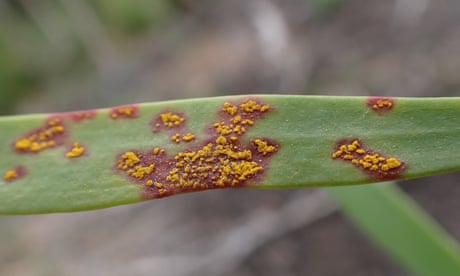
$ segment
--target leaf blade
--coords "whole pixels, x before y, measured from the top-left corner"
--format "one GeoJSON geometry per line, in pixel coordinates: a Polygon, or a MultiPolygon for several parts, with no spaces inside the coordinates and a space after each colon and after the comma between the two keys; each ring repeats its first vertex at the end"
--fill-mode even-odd
{"type": "Polygon", "coordinates": [[[350,187],[340,187],[328,188],[328,190],[340,205],[342,210],[364,234],[388,253],[407,269],[416,275],[457,275],[460,270],[460,249],[455,241],[430,217],[421,209],[393,183],[383,183],[379,184],[350,187]]]}
{"type": "Polygon", "coordinates": [[[95,118],[77,123],[67,122],[69,132],[65,146],[34,154],[17,154],[12,147],[14,140],[29,131],[42,125],[50,115],[32,115],[0,118],[0,155],[0,174],[18,165],[24,165],[28,170],[28,176],[13,183],[0,179],[0,213],[33,213],[75,211],[105,207],[141,201],[142,186],[131,181],[114,169],[117,153],[132,150],[147,151],[158,145],[166,149],[170,157],[181,151],[187,150],[191,145],[200,146],[209,136],[210,125],[219,120],[218,112],[225,102],[239,102],[249,99],[256,99],[269,104],[272,108],[265,117],[256,121],[241,138],[242,143],[249,144],[257,138],[264,137],[279,142],[279,148],[264,168],[263,177],[249,181],[245,186],[255,188],[298,188],[360,184],[380,181],[349,163],[331,158],[336,143],[341,139],[360,138],[368,148],[389,156],[396,156],[408,164],[402,178],[413,178],[458,170],[460,166],[460,142],[457,138],[460,133],[460,98],[433,98],[429,99],[397,98],[391,111],[382,114],[368,107],[369,98],[359,97],[291,96],[279,95],[257,95],[196,99],[136,105],[139,109],[139,118],[113,121],[110,117],[112,109],[99,109],[95,118]],[[178,110],[187,116],[187,129],[197,134],[197,140],[189,144],[171,142],[169,133],[152,133],[151,122],[157,115],[166,110],[178,110]],[[87,157],[75,160],[65,159],[65,152],[72,142],[79,142],[86,146],[89,153],[87,157]]]}

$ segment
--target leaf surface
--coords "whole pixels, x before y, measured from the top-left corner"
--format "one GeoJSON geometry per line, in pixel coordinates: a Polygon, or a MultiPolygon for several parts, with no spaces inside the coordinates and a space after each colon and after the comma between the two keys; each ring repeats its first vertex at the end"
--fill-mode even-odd
{"type": "Polygon", "coordinates": [[[18,214],[75,211],[107,207],[188,192],[219,188],[298,188],[360,184],[397,179],[408,179],[458,170],[460,166],[460,98],[388,98],[255,95],[196,99],[142,104],[75,113],[28,115],[0,118],[0,214],[18,214]]]}

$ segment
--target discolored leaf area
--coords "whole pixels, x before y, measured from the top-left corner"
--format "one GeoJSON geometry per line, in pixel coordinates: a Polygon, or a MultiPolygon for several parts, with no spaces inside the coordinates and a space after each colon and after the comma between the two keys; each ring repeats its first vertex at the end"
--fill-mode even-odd
{"type": "Polygon", "coordinates": [[[20,214],[75,211],[101,208],[165,197],[182,193],[222,188],[305,188],[309,187],[349,185],[419,177],[453,171],[460,168],[459,150],[460,118],[460,98],[390,98],[255,95],[211,98],[130,105],[107,109],[59,114],[29,115],[0,118],[0,214],[20,214]]]}

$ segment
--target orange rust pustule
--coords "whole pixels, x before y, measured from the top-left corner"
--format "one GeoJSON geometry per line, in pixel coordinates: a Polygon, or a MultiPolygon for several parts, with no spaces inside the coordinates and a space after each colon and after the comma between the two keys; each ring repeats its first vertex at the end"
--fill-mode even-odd
{"type": "Polygon", "coordinates": [[[150,124],[152,129],[152,132],[157,133],[163,131],[167,131],[170,133],[174,133],[179,131],[186,126],[186,118],[185,113],[171,110],[164,110],[154,117],[150,124]]]}
{"type": "Polygon", "coordinates": [[[407,164],[396,157],[388,157],[372,149],[366,148],[360,139],[342,139],[337,142],[331,156],[332,159],[337,160],[341,160],[350,163],[374,179],[381,181],[399,179],[407,168],[407,164]]]}
{"type": "Polygon", "coordinates": [[[112,108],[109,114],[110,118],[114,120],[123,119],[134,119],[138,117],[139,115],[139,107],[136,105],[123,105],[125,106],[120,106],[112,108]]]}
{"type": "Polygon", "coordinates": [[[54,148],[63,145],[66,141],[68,135],[66,126],[63,121],[63,116],[58,116],[54,115],[47,119],[42,127],[33,130],[17,139],[13,142],[11,146],[17,153],[26,154],[34,153],[38,153],[45,150],[54,148]]]}
{"type": "Polygon", "coordinates": [[[186,130],[186,117],[184,113],[170,110],[165,110],[154,117],[150,124],[153,133],[158,133],[164,131],[168,133],[170,141],[175,144],[178,144],[183,142],[188,143],[196,140],[196,135],[193,133],[186,130]]]}
{"type": "Polygon", "coordinates": [[[87,147],[78,142],[74,142],[68,149],[65,154],[65,157],[69,159],[73,159],[82,157],[88,155],[88,152],[87,147]]]}
{"type": "Polygon", "coordinates": [[[391,111],[394,108],[396,101],[394,98],[384,97],[372,97],[368,98],[367,103],[368,108],[376,112],[380,115],[382,115],[387,112],[391,111]]]}
{"type": "Polygon", "coordinates": [[[23,178],[27,173],[27,171],[25,167],[23,166],[16,166],[16,167],[10,170],[6,171],[3,175],[3,179],[8,183],[14,182],[19,180],[23,178]]]}
{"type": "MultiPolygon", "coordinates": [[[[259,101],[250,99],[238,103],[225,103],[219,114],[218,119],[208,127],[210,134],[200,145],[196,145],[178,153],[173,157],[167,156],[164,149],[156,148],[146,152],[133,150],[120,153],[117,157],[116,164],[116,170],[125,174],[130,180],[143,185],[142,198],[147,199],[158,198],[180,193],[222,188],[236,188],[245,186],[250,180],[253,184],[260,181],[268,168],[270,158],[279,150],[279,143],[269,138],[255,138],[246,145],[242,144],[241,138],[255,122],[270,110],[270,106],[259,101]]],[[[169,112],[162,118],[158,117],[152,123],[153,127],[168,129],[174,129],[182,124],[180,118],[185,118],[182,114],[169,112]]]]}
{"type": "MultiPolygon", "coordinates": [[[[143,199],[152,199],[182,193],[224,188],[239,188],[244,186],[248,181],[257,182],[261,181],[265,172],[268,168],[270,157],[274,152],[264,155],[257,150],[257,146],[252,143],[245,147],[237,142],[231,142],[232,151],[230,152],[225,149],[219,149],[219,145],[215,143],[214,138],[205,142],[201,146],[192,148],[177,154],[172,158],[159,159],[155,164],[161,165],[154,173],[150,179],[154,183],[162,183],[165,190],[161,193],[156,185],[145,185],[142,195],[143,199]]],[[[280,147],[272,141],[267,139],[268,143],[275,145],[277,150],[280,147]]]]}

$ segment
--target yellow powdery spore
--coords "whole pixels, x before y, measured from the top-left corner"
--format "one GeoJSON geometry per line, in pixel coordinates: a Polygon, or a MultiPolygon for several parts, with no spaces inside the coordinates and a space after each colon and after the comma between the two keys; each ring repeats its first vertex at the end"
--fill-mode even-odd
{"type": "MultiPolygon", "coordinates": [[[[149,164],[145,166],[140,165],[142,159],[135,152],[129,151],[122,154],[119,158],[117,164],[117,168],[122,170],[126,172],[130,176],[135,178],[139,180],[142,180],[149,176],[154,172],[155,168],[155,164],[149,164]]],[[[147,185],[151,185],[150,182],[146,182],[147,185]]],[[[157,151],[160,152],[161,150],[157,151]]]]}
{"type": "Polygon", "coordinates": [[[140,180],[145,178],[145,177],[149,175],[153,172],[155,168],[154,164],[150,164],[150,165],[143,167],[145,166],[135,166],[134,168],[130,169],[127,171],[128,175],[129,175],[136,178],[140,180]]]}
{"type": "Polygon", "coordinates": [[[178,114],[177,114],[170,112],[166,112],[168,113],[164,113],[160,114],[160,117],[162,122],[165,127],[170,128],[177,127],[184,123],[186,119],[178,114]]]}
{"type": "MultiPolygon", "coordinates": [[[[261,164],[253,160],[252,152],[239,146],[239,137],[243,135],[246,131],[246,127],[254,125],[253,116],[256,112],[261,113],[266,112],[270,109],[270,105],[262,105],[253,100],[249,100],[239,105],[237,105],[226,102],[223,106],[222,111],[232,117],[213,124],[216,138],[198,150],[178,153],[175,157],[175,168],[171,170],[166,179],[171,185],[171,187],[178,189],[205,189],[215,187],[237,186],[242,182],[248,180],[264,170],[261,164]]],[[[255,142],[258,147],[258,151],[264,155],[272,153],[276,151],[276,147],[261,139],[256,139],[255,142]]]]}
{"type": "Polygon", "coordinates": [[[166,151],[164,149],[157,147],[155,147],[152,151],[153,155],[157,155],[162,154],[166,151]]]}
{"type": "Polygon", "coordinates": [[[117,168],[123,170],[127,170],[131,168],[140,163],[140,158],[134,152],[130,151],[123,153],[120,157],[118,161],[117,168]]]}
{"type": "Polygon", "coordinates": [[[182,136],[178,133],[177,133],[169,138],[169,139],[177,144],[181,142],[182,141],[186,142],[190,142],[194,140],[196,138],[194,134],[190,133],[188,133],[182,136]]]}
{"type": "Polygon", "coordinates": [[[253,113],[251,112],[260,111],[265,112],[269,110],[269,105],[259,105],[257,102],[250,100],[243,103],[240,106],[240,107],[244,112],[253,113]]]}
{"type": "MultiPolygon", "coordinates": [[[[252,100],[248,100],[240,104],[224,103],[219,120],[211,124],[211,134],[203,145],[178,152],[173,158],[168,158],[162,148],[155,147],[147,153],[127,151],[118,157],[117,168],[123,171],[134,180],[142,181],[145,188],[144,192],[147,198],[155,198],[188,191],[229,187],[238,187],[265,171],[264,165],[267,157],[277,151],[277,146],[263,139],[256,139],[247,146],[242,145],[240,140],[250,126],[266,112],[270,110],[270,105],[262,104],[252,100]]],[[[179,113],[167,112],[156,118],[153,124],[156,128],[162,127],[173,128],[181,125],[185,120],[179,113]]],[[[196,139],[195,135],[191,133],[184,134],[174,131],[168,138],[175,143],[188,142],[196,139]]]]}
{"type": "Polygon", "coordinates": [[[214,123],[214,127],[217,134],[224,136],[228,135],[232,135],[231,140],[235,141],[237,140],[236,136],[241,136],[246,133],[248,126],[252,126],[255,122],[251,118],[255,112],[264,113],[270,110],[270,106],[267,104],[260,104],[253,100],[249,100],[239,105],[235,105],[227,102],[224,105],[222,109],[223,112],[231,115],[230,121],[223,121],[214,123]]]}
{"type": "Polygon", "coordinates": [[[203,189],[210,188],[214,185],[218,187],[233,186],[252,177],[263,170],[262,166],[252,160],[252,153],[248,150],[243,150],[235,149],[231,144],[227,143],[223,144],[223,139],[220,144],[214,143],[210,143],[196,151],[178,153],[175,157],[175,168],[171,170],[166,179],[176,188],[183,189],[203,189]]]}
{"type": "Polygon", "coordinates": [[[110,115],[112,119],[117,119],[122,117],[125,118],[135,118],[136,116],[137,107],[129,106],[124,106],[126,107],[121,107],[115,108],[113,109],[110,115]]]}
{"type": "Polygon", "coordinates": [[[363,148],[358,140],[354,140],[350,143],[345,143],[339,146],[339,148],[334,152],[333,152],[331,157],[334,159],[342,159],[350,162],[354,165],[368,171],[378,173],[384,175],[391,171],[402,167],[403,162],[394,157],[386,157],[363,148]]]}
{"type": "Polygon", "coordinates": [[[393,106],[393,102],[391,100],[385,99],[380,99],[371,107],[376,110],[384,108],[391,108],[393,106]]]}
{"type": "Polygon", "coordinates": [[[276,151],[276,147],[272,145],[270,145],[265,141],[261,139],[257,139],[253,141],[257,146],[257,150],[264,155],[275,152],[276,151]]]}
{"type": "Polygon", "coordinates": [[[195,138],[196,138],[194,134],[190,133],[188,133],[182,137],[182,140],[185,142],[189,142],[195,140],[195,138]]]}
{"type": "Polygon", "coordinates": [[[61,119],[53,119],[46,123],[45,127],[41,128],[32,134],[25,137],[21,138],[14,143],[14,147],[17,151],[24,152],[28,152],[37,153],[50,148],[54,148],[56,146],[56,142],[54,139],[64,134],[65,128],[62,124],[61,119]]]}
{"type": "Polygon", "coordinates": [[[180,143],[180,134],[178,133],[172,136],[171,137],[171,141],[175,142],[176,143],[180,143]]]}
{"type": "Polygon", "coordinates": [[[18,178],[19,177],[19,173],[15,170],[8,170],[4,175],[4,177],[3,177],[5,181],[12,181],[18,178]]]}
{"type": "Polygon", "coordinates": [[[66,153],[66,157],[69,158],[76,158],[82,156],[85,152],[85,148],[77,142],[76,141],[73,145],[71,150],[66,153]]]}

